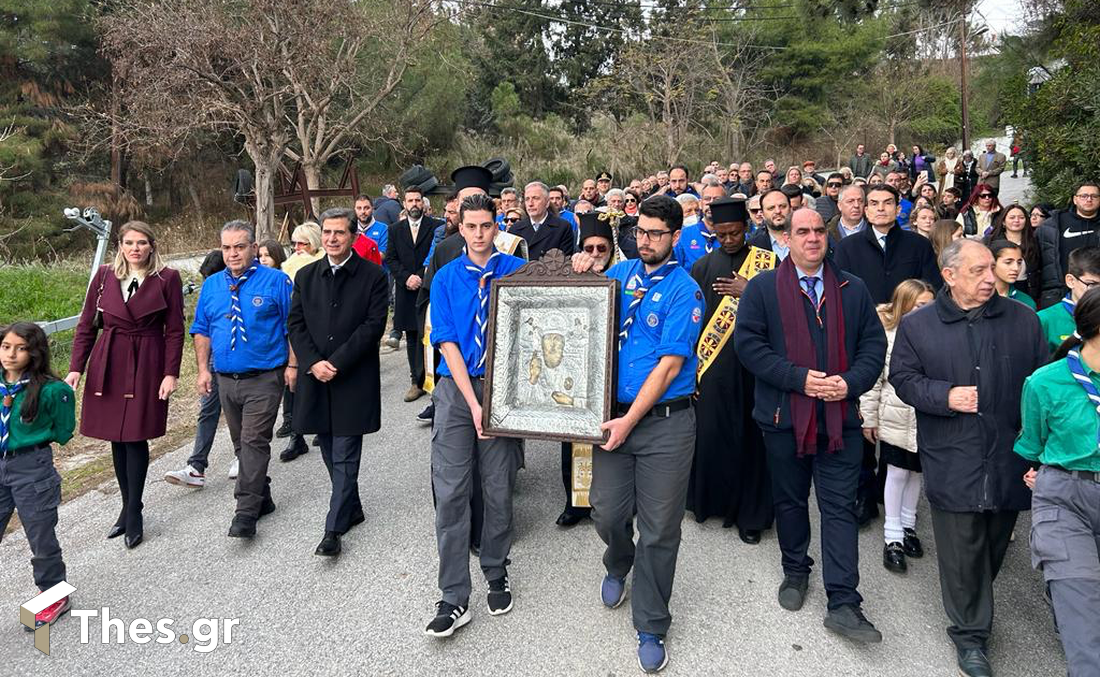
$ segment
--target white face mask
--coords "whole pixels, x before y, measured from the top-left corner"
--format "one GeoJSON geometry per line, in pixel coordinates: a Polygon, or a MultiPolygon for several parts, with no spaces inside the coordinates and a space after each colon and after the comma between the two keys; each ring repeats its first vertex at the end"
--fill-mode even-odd
{"type": "Polygon", "coordinates": [[[683,226],[695,225],[699,222],[699,218],[696,214],[683,218],[683,226]]]}

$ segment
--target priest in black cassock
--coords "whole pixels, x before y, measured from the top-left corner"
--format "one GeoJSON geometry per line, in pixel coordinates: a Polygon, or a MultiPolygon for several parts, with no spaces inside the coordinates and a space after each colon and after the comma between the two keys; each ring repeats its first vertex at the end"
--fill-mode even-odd
{"type": "Polygon", "coordinates": [[[744,199],[722,198],[711,202],[709,220],[721,246],[699,260],[692,266],[691,275],[704,293],[706,313],[697,352],[699,357],[696,412],[697,420],[696,446],[686,505],[700,523],[711,517],[721,517],[725,528],[737,525],[741,540],[750,544],[759,543],[762,531],[771,527],[774,515],[762,433],[752,418],[754,378],[742,365],[734,349],[737,305],[749,279],[757,272],[774,268],[779,262],[773,252],[746,245],[748,217],[744,199]]]}

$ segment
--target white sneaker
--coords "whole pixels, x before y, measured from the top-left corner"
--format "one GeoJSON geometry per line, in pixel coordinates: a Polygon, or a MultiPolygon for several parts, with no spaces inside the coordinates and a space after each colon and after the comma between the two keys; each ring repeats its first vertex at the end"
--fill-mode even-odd
{"type": "Polygon", "coordinates": [[[176,485],[199,489],[203,488],[205,484],[205,477],[203,473],[199,472],[190,465],[187,465],[184,469],[175,471],[170,471],[166,473],[164,478],[166,482],[176,485]]]}
{"type": "Polygon", "coordinates": [[[239,465],[239,461],[235,458],[230,467],[228,473],[228,479],[235,479],[238,477],[239,465]]]}

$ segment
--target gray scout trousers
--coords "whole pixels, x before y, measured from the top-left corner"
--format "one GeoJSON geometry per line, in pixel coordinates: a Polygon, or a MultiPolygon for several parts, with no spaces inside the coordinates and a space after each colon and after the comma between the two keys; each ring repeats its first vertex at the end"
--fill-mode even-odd
{"type": "Polygon", "coordinates": [[[1045,466],[1039,470],[1033,493],[1032,510],[1032,525],[1030,538],[1033,567],[1043,572],[1052,597],[1056,619],[1068,665],[1068,675],[1072,677],[1100,675],[1100,545],[1100,482],[1073,476],[1068,472],[1045,466]]]}
{"type": "Polygon", "coordinates": [[[681,536],[681,528],[695,444],[696,418],[694,408],[673,412],[668,418],[649,416],[642,419],[620,447],[611,452],[594,447],[591,491],[592,515],[598,534],[607,546],[602,561],[611,577],[625,578],[633,566],[631,600],[634,627],[638,632],[666,635],[672,621],[669,606],[681,536]],[[638,526],[638,540],[635,546],[633,523],[636,510],[638,526]]]}
{"type": "Polygon", "coordinates": [[[58,508],[61,498],[61,478],[54,467],[52,449],[46,444],[37,450],[0,458],[0,540],[13,513],[17,510],[32,553],[32,565],[35,584],[42,592],[65,579],[66,571],[61,548],[55,532],[58,521],[58,508]]]}
{"type": "Polygon", "coordinates": [[[227,376],[218,375],[218,388],[223,412],[239,464],[239,468],[234,495],[237,502],[237,513],[258,519],[268,481],[267,472],[270,459],[270,445],[284,387],[283,369],[277,368],[249,378],[237,380],[227,376]]]}
{"type": "MultiPolygon", "coordinates": [[[[520,442],[513,438],[478,439],[468,406],[452,377],[440,377],[434,392],[435,416],[432,430],[431,469],[436,502],[436,531],[439,559],[438,583],[444,601],[457,606],[466,606],[472,589],[469,564],[472,476],[473,459],[476,453],[484,501],[484,522],[481,535],[480,564],[487,581],[495,580],[506,574],[505,565],[513,540],[513,494],[520,461],[520,442]]],[[[471,378],[476,396],[481,400],[483,383],[481,378],[471,378]]]]}

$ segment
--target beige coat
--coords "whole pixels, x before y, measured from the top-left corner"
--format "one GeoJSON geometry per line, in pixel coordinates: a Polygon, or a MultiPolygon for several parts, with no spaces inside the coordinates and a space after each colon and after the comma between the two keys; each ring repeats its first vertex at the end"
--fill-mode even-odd
{"type": "Polygon", "coordinates": [[[915,409],[901,401],[887,379],[897,329],[886,330],[887,344],[886,362],[882,373],[872,389],[860,397],[860,408],[864,421],[863,428],[878,428],[878,436],[880,440],[914,453],[918,450],[916,438],[917,432],[915,409]]]}

